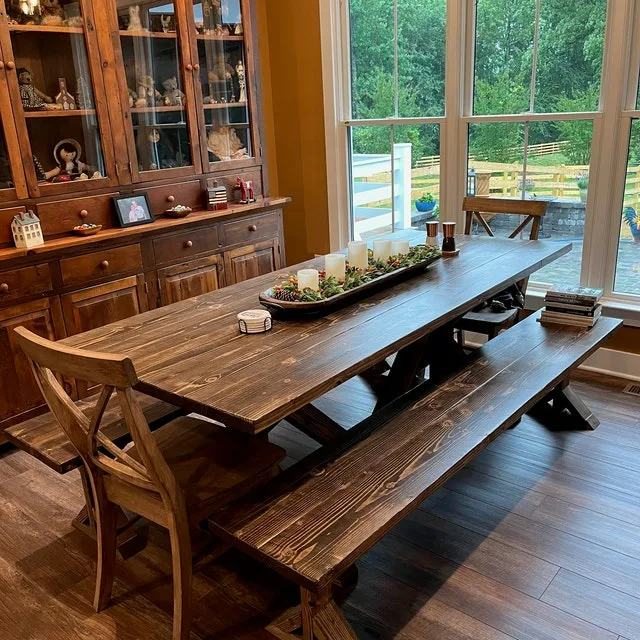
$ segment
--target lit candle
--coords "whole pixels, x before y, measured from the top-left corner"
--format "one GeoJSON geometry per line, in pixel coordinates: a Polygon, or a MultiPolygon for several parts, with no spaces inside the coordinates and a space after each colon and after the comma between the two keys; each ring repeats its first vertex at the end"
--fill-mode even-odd
{"type": "Polygon", "coordinates": [[[318,270],[314,269],[305,269],[298,271],[297,275],[298,281],[298,289],[301,291],[307,288],[314,290],[319,290],[319,274],[318,270]]]}
{"type": "Polygon", "coordinates": [[[360,241],[349,242],[348,249],[348,259],[351,267],[355,267],[360,269],[364,269],[368,268],[368,247],[366,242],[360,241]]]}
{"type": "Polygon", "coordinates": [[[374,255],[374,260],[381,260],[386,261],[392,253],[391,248],[391,244],[392,244],[390,240],[374,240],[374,249],[373,247],[374,255]]]}
{"type": "Polygon", "coordinates": [[[330,277],[332,276],[339,280],[345,280],[346,262],[346,257],[342,254],[330,254],[325,257],[325,265],[326,277],[330,277]]]}
{"type": "Polygon", "coordinates": [[[408,240],[395,240],[397,241],[392,241],[391,246],[391,255],[397,256],[401,254],[406,255],[409,253],[410,247],[408,240]]]}

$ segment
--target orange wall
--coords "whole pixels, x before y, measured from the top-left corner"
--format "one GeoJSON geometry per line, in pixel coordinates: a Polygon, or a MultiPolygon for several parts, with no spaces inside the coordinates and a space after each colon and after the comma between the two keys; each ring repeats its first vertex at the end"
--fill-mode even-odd
{"type": "Polygon", "coordinates": [[[319,4],[317,0],[257,0],[256,9],[263,94],[263,113],[265,129],[264,148],[268,163],[271,194],[293,197],[293,202],[285,208],[285,238],[287,263],[294,264],[312,256],[329,252],[329,233],[326,170],[319,4]]]}

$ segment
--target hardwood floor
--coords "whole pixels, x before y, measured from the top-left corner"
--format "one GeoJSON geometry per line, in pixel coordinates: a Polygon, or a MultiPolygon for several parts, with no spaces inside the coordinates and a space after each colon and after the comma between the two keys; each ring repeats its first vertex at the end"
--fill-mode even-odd
{"type": "MultiPolygon", "coordinates": [[[[359,564],[360,582],[342,609],[362,639],[440,640],[640,640],[640,400],[621,393],[623,382],[579,373],[574,386],[603,422],[596,432],[564,431],[561,423],[550,429],[531,417],[503,436],[389,534],[359,564]]],[[[78,475],[59,476],[25,453],[6,448],[0,452],[0,639],[5,640],[159,640],[171,637],[171,601],[170,557],[161,533],[151,529],[147,549],[127,561],[118,560],[114,604],[101,614],[92,612],[95,545],[69,524],[83,503],[78,475]]],[[[271,574],[238,555],[229,554],[194,579],[194,639],[268,640],[263,612],[272,605],[271,574]],[[258,584],[250,595],[243,592],[232,571],[241,565],[258,584]]],[[[340,386],[316,405],[344,426],[351,426],[367,415],[374,401],[365,384],[357,380],[340,386]]],[[[284,423],[273,432],[270,439],[288,450],[287,466],[316,448],[315,443],[284,423]]],[[[288,599],[296,595],[282,586],[288,599]]]]}

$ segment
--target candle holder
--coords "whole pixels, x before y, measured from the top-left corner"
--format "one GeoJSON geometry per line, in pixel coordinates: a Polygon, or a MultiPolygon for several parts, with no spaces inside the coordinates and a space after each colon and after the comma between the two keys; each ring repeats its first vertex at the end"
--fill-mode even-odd
{"type": "Polygon", "coordinates": [[[460,252],[456,249],[455,234],[456,222],[444,222],[442,224],[444,239],[443,237],[442,252],[443,256],[448,257],[457,256],[460,252]]]}

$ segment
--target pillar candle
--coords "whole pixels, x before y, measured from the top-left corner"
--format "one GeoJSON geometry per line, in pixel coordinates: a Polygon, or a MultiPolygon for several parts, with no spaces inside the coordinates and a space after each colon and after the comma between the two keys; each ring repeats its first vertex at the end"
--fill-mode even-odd
{"type": "Polygon", "coordinates": [[[391,246],[391,255],[397,256],[401,254],[406,255],[409,253],[410,247],[408,240],[395,240],[397,241],[392,241],[391,246]]]}
{"type": "Polygon", "coordinates": [[[325,257],[325,265],[326,277],[330,277],[332,276],[340,280],[345,280],[346,260],[344,254],[330,254],[325,257]]]}
{"type": "Polygon", "coordinates": [[[307,288],[314,290],[319,290],[319,274],[318,270],[314,269],[304,269],[297,272],[298,284],[298,289],[301,291],[307,288]]]}
{"type": "Polygon", "coordinates": [[[386,261],[392,253],[391,248],[391,240],[374,240],[374,249],[373,247],[374,255],[374,260],[381,260],[386,261]]]}
{"type": "Polygon", "coordinates": [[[367,243],[362,241],[355,241],[348,244],[348,259],[351,267],[355,267],[360,269],[364,269],[368,268],[368,250],[367,243]]]}

